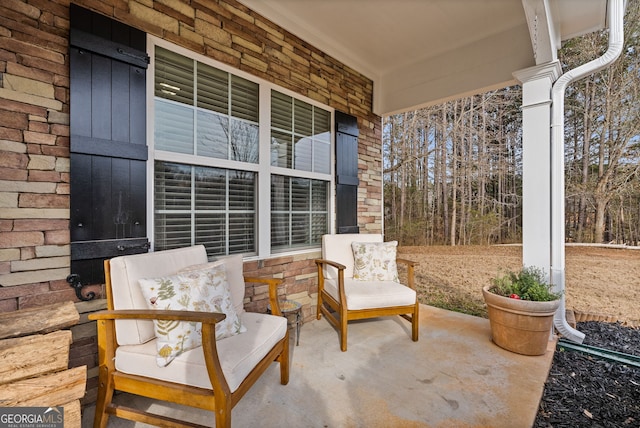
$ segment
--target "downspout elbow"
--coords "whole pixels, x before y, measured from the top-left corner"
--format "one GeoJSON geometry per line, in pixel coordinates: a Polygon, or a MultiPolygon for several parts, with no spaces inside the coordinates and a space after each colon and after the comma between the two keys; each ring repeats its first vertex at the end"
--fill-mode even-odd
{"type": "Polygon", "coordinates": [[[556,108],[556,102],[564,103],[564,97],[567,86],[575,81],[594,73],[612,64],[621,54],[623,50],[624,40],[623,20],[624,16],[624,0],[609,0],[609,8],[608,12],[609,22],[609,36],[608,47],[605,53],[601,56],[580,66],[566,72],[557,79],[552,88],[553,115],[552,120],[552,126],[557,125],[564,122],[564,108],[561,110],[556,108]]]}

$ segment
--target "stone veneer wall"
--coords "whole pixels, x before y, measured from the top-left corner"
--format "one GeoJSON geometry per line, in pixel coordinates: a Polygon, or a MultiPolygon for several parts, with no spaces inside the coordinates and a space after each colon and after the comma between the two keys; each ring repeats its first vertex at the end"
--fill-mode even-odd
{"type": "MultiPolygon", "coordinates": [[[[77,301],[75,294],[66,281],[70,268],[69,202],[69,0],[2,0],[0,7],[0,313],[68,300],[77,301]]],[[[372,81],[263,18],[234,0],[77,0],[77,4],[272,82],[341,111],[357,116],[360,130],[359,163],[358,220],[361,232],[381,233],[382,229],[382,165],[381,118],[372,113],[372,81]]],[[[245,263],[245,271],[254,275],[276,275],[284,279],[284,294],[303,303],[305,319],[315,315],[314,301],[317,291],[316,268],[312,260],[320,255],[318,251],[245,263]]],[[[76,360],[88,365],[91,376],[94,343],[89,326],[85,326],[80,342],[73,353],[76,360]]],[[[251,311],[265,311],[267,291],[257,286],[247,289],[246,308],[251,311]]]]}

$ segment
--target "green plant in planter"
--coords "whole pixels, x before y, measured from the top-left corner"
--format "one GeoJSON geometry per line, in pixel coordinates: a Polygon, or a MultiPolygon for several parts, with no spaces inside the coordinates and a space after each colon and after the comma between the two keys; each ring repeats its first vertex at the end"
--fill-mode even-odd
{"type": "Polygon", "coordinates": [[[562,293],[555,293],[551,291],[551,286],[546,280],[546,276],[544,270],[534,267],[523,267],[519,272],[509,271],[504,274],[493,279],[489,291],[500,296],[530,301],[551,301],[559,299],[562,293]]]}

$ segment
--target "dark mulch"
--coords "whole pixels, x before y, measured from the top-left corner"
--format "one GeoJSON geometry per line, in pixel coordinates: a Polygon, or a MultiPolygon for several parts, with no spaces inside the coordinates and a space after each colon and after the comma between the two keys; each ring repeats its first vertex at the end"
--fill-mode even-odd
{"type": "MultiPolygon", "coordinates": [[[[640,427],[640,368],[594,357],[580,352],[565,350],[556,350],[553,362],[533,428],[584,427],[625,427],[636,428],[640,427]]],[[[640,328],[627,327],[617,323],[596,322],[595,321],[578,323],[578,329],[586,334],[584,344],[640,356],[640,328]]]]}

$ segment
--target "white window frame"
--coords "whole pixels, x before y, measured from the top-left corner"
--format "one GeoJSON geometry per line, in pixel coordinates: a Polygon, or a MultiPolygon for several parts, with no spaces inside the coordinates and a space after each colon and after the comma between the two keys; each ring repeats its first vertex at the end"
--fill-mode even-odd
{"type": "Polygon", "coordinates": [[[335,109],[248,73],[154,36],[147,34],[147,52],[150,58],[150,62],[147,72],[147,142],[148,150],[147,173],[147,231],[152,251],[155,247],[154,166],[155,160],[202,166],[251,171],[257,172],[256,207],[256,256],[245,255],[246,259],[262,259],[318,251],[321,246],[310,248],[285,250],[271,253],[271,203],[270,198],[272,174],[321,180],[328,182],[329,190],[327,211],[328,217],[328,233],[333,233],[335,223],[335,109]],[[255,164],[236,161],[155,150],[154,145],[155,113],[155,49],[156,45],[184,56],[253,82],[259,85],[259,162],[255,164]],[[271,93],[272,89],[330,112],[331,119],[330,170],[328,174],[271,166],[270,162],[271,118],[271,93]]]}

